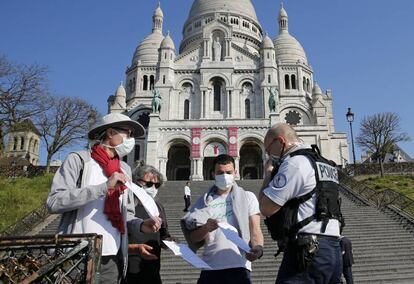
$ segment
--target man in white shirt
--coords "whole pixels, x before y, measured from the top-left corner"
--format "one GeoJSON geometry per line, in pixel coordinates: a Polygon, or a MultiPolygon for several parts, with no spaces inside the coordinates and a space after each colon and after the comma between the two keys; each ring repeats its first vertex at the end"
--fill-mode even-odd
{"type": "Polygon", "coordinates": [[[225,155],[220,155],[214,159],[214,172],[215,184],[201,197],[197,201],[190,211],[184,218],[187,229],[191,230],[190,236],[188,240],[190,244],[199,244],[204,246],[203,259],[213,270],[203,270],[197,284],[209,284],[213,283],[218,284],[250,284],[251,261],[254,261],[262,256],[263,252],[263,237],[260,226],[260,215],[257,198],[252,192],[248,192],[237,186],[234,180],[236,174],[234,160],[231,156],[225,155]],[[220,222],[226,223],[234,227],[233,229],[250,245],[251,249],[249,253],[244,253],[232,242],[226,238],[223,232],[219,227],[220,222]]]}
{"type": "Polygon", "coordinates": [[[187,181],[185,186],[184,189],[184,195],[185,207],[183,211],[186,213],[191,205],[191,196],[190,181],[187,181]]]}
{"type": "MultiPolygon", "coordinates": [[[[316,188],[317,182],[315,175],[315,170],[309,158],[304,155],[295,155],[296,151],[307,149],[311,151],[310,146],[302,143],[293,128],[286,124],[281,123],[274,126],[267,132],[264,142],[265,149],[270,158],[265,167],[265,177],[259,197],[260,211],[264,216],[272,216],[286,207],[290,200],[308,195],[310,198],[300,203],[297,213],[297,221],[300,222],[315,215],[316,194],[311,192],[316,188]],[[273,178],[271,173],[274,167],[279,167],[273,178]]],[[[342,260],[339,242],[340,229],[338,220],[330,219],[324,226],[322,221],[313,220],[301,228],[295,235],[297,240],[289,239],[278,274],[276,283],[316,283],[340,283],[342,260]],[[303,238],[307,242],[306,254],[309,266],[302,268],[299,263],[301,247],[297,242],[303,238]]]]}

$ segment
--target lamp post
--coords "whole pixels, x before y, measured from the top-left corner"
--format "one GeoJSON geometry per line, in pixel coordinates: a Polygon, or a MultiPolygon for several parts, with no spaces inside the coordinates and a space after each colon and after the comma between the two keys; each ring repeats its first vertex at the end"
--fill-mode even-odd
{"type": "Polygon", "coordinates": [[[351,112],[351,108],[348,108],[348,112],[346,114],[346,118],[347,120],[350,124],[351,139],[352,145],[353,162],[355,165],[355,152],[354,143],[353,134],[352,123],[354,120],[354,113],[351,112]]]}

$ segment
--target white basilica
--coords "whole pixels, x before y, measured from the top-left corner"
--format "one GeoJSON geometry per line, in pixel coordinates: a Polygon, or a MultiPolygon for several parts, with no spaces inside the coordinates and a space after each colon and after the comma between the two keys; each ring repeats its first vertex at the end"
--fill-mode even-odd
{"type": "Polygon", "coordinates": [[[113,96],[108,99],[109,112],[121,112],[140,122],[147,130],[146,136],[137,140],[135,151],[126,158],[131,166],[136,160],[141,160],[158,168],[168,180],[202,180],[211,178],[212,161],[217,154],[226,153],[235,158],[237,170],[241,179],[262,178],[262,166],[266,156],[263,144],[264,136],[270,125],[280,122],[287,122],[295,128],[304,142],[318,145],[323,155],[341,165],[348,161],[348,147],[346,134],[335,132],[332,104],[332,92],[328,89],[324,94],[314,80],[314,76],[303,47],[288,31],[288,16],[283,6],[279,13],[279,35],[273,40],[264,34],[251,0],[195,0],[183,28],[183,38],[177,50],[169,33],[163,34],[163,13],[159,5],[153,13],[153,30],[137,47],[131,63],[126,72],[126,87],[121,85],[113,96]],[[155,95],[159,96],[154,107],[155,95]]]}

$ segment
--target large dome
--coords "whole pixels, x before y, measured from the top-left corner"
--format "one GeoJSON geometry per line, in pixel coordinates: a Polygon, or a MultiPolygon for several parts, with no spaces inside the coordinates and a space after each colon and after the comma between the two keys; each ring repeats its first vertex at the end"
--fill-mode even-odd
{"type": "Polygon", "coordinates": [[[251,0],[195,0],[190,11],[188,19],[189,20],[196,18],[208,13],[217,12],[225,12],[236,13],[246,17],[250,18],[256,22],[258,22],[256,13],[251,0]]]}

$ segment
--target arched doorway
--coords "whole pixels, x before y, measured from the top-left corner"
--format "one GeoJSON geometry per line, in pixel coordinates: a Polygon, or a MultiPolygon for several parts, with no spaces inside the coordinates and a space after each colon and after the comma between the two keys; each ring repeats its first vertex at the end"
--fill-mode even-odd
{"type": "Polygon", "coordinates": [[[190,167],[191,164],[190,159],[190,151],[187,145],[178,143],[172,146],[171,147],[168,152],[168,157],[166,175],[168,180],[189,180],[191,172],[190,167]]]}
{"type": "Polygon", "coordinates": [[[241,147],[240,152],[240,161],[239,165],[240,171],[240,179],[261,179],[263,176],[263,169],[262,150],[259,145],[253,142],[247,142],[241,147]]]}
{"type": "Polygon", "coordinates": [[[210,180],[214,179],[212,174],[214,170],[213,164],[214,158],[221,154],[226,154],[227,152],[226,148],[223,143],[217,142],[211,142],[204,148],[203,157],[204,157],[203,162],[203,174],[204,180],[210,180]]]}

